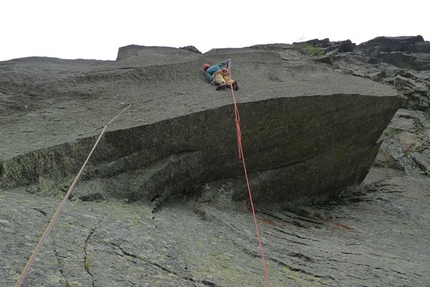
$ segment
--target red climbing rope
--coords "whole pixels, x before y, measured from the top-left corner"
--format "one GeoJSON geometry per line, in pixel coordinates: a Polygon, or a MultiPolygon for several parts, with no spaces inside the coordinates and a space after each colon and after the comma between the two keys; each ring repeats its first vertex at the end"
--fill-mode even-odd
{"type": "MultiPolygon", "coordinates": [[[[242,146],[241,137],[240,122],[240,118],[239,111],[237,107],[237,104],[236,99],[234,95],[234,91],[232,83],[230,86],[232,93],[233,102],[234,106],[235,122],[236,125],[237,137],[238,153],[239,159],[242,159],[242,146]]],[[[232,73],[231,68],[232,66],[231,61],[230,61],[227,68],[229,77],[232,79],[232,73]]]]}
{"type": "MultiPolygon", "coordinates": [[[[262,243],[259,231],[257,219],[253,201],[252,194],[249,182],[248,174],[247,170],[243,151],[240,124],[240,120],[239,111],[237,106],[237,102],[235,97],[233,85],[231,83],[230,87],[232,95],[234,107],[235,118],[237,137],[239,159],[241,159],[243,166],[250,203],[251,208],[256,231],[256,233],[259,245],[261,256],[264,271],[266,279],[267,286],[270,287],[270,283],[267,269],[265,259],[262,243]]],[[[231,61],[228,67],[228,71],[231,78],[232,78],[231,67],[231,61]]]]}
{"type": "Polygon", "coordinates": [[[108,126],[131,106],[130,104],[125,108],[116,116],[109,122],[104,126],[97,140],[84,163],[78,173],[68,190],[56,212],[48,225],[36,247],[28,261],[25,267],[15,285],[15,287],[20,287],[24,282],[27,276],[29,271],[42,247],[46,240],[52,228],[58,219],[60,214],[64,208],[65,205],[72,191],[94,151],[100,141],[108,126]]]}

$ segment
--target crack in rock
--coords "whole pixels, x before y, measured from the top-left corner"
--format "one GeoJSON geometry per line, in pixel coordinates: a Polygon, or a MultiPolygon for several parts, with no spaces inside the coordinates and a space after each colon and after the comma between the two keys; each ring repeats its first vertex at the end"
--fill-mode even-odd
{"type": "Polygon", "coordinates": [[[64,272],[64,266],[62,257],[61,257],[59,252],[57,250],[57,245],[55,239],[53,239],[54,250],[54,254],[57,260],[57,264],[59,269],[59,271],[63,278],[66,283],[65,284],[66,287],[68,287],[67,281],[64,272]]]}
{"type": "Polygon", "coordinates": [[[47,216],[47,212],[43,210],[40,208],[33,208],[33,210],[35,210],[39,212],[45,216],[47,216]]]}
{"type": "Polygon", "coordinates": [[[90,263],[89,261],[87,249],[88,243],[92,235],[94,234],[102,220],[101,218],[94,228],[91,229],[84,243],[84,268],[91,278],[92,286],[95,287],[95,279],[93,274],[91,273],[90,268],[90,263]]]}
{"type": "Polygon", "coordinates": [[[265,257],[268,259],[280,265],[285,267],[294,272],[298,272],[313,277],[327,279],[335,280],[335,278],[331,276],[324,276],[316,274],[313,273],[300,268],[293,267],[285,263],[280,260],[275,259],[270,257],[265,257]]]}
{"type": "Polygon", "coordinates": [[[214,283],[206,280],[202,280],[201,283],[207,286],[214,287],[221,287],[221,286],[214,283]]]}
{"type": "MultiPolygon", "coordinates": [[[[126,256],[127,256],[146,262],[155,266],[170,274],[174,275],[184,280],[194,283],[196,282],[193,278],[186,276],[182,276],[176,272],[169,269],[157,263],[143,259],[142,257],[126,251],[123,247],[118,244],[113,243],[109,243],[112,245],[116,247],[126,256]]],[[[215,285],[208,285],[211,286],[217,286],[215,285]]]]}

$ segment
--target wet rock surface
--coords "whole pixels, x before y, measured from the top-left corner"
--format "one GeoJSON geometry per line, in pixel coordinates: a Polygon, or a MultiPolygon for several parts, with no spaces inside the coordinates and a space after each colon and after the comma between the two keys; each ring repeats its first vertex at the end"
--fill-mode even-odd
{"type": "MultiPolygon", "coordinates": [[[[373,164],[360,185],[344,189],[322,202],[310,200],[305,196],[301,202],[286,201],[260,205],[258,199],[265,195],[256,187],[257,215],[271,286],[429,286],[430,204],[429,156],[430,123],[428,105],[429,76],[427,70],[415,71],[416,61],[409,66],[394,65],[395,61],[388,62],[383,53],[409,53],[425,62],[425,43],[418,37],[400,37],[389,39],[391,50],[374,53],[375,46],[387,45],[378,38],[362,49],[348,42],[332,43],[323,40],[327,55],[311,57],[301,54],[294,45],[261,45],[253,48],[254,65],[261,74],[241,78],[251,69],[240,61],[250,56],[241,51],[229,50],[213,50],[203,57],[209,61],[237,56],[233,71],[248,90],[239,101],[251,102],[252,95],[268,90],[276,94],[276,87],[262,88],[261,73],[267,82],[287,84],[291,93],[313,95],[312,88],[303,78],[304,74],[315,83],[327,82],[318,93],[333,93],[331,75],[320,78],[331,69],[338,73],[348,89],[371,80],[395,89],[406,97],[406,101],[379,135],[373,164]],[[297,67],[281,73],[266,54],[265,50],[274,51],[284,60],[297,67]],[[316,65],[303,63],[304,58],[322,62],[316,65]],[[364,82],[354,80],[366,77],[364,82]]],[[[138,170],[143,161],[151,161],[152,152],[122,156],[113,164],[110,158],[110,149],[104,149],[86,170],[31,270],[24,286],[265,286],[266,282],[251,212],[246,197],[246,187],[242,177],[222,177],[190,186],[180,192],[172,184],[164,199],[160,197],[157,176],[144,188],[155,191],[146,197],[136,197],[133,188],[140,190],[138,178],[149,176],[138,170]],[[125,168],[131,168],[135,172],[123,173],[125,168]]],[[[181,71],[187,78],[196,76],[173,65],[161,72],[162,68],[152,69],[151,65],[164,63],[163,49],[151,48],[160,54],[134,69],[124,67],[137,63],[148,50],[130,46],[119,56],[122,67],[83,61],[87,71],[82,71],[82,63],[71,62],[63,74],[55,59],[41,59],[51,67],[39,72],[43,74],[56,66],[57,72],[52,78],[64,77],[63,87],[57,80],[51,87],[45,76],[34,86],[24,82],[18,89],[28,88],[28,92],[14,93],[15,87],[5,85],[16,80],[2,80],[1,100],[9,106],[2,105],[1,158],[3,162],[46,147],[55,147],[42,157],[34,156],[34,160],[57,158],[42,170],[46,173],[19,172],[22,184],[4,186],[0,191],[0,247],[1,253],[0,286],[10,286],[14,284],[60,202],[71,181],[71,176],[85,158],[81,151],[90,149],[100,129],[100,117],[108,120],[129,102],[144,98],[145,105],[136,105],[132,113],[118,119],[104,139],[108,143],[116,135],[125,138],[126,131],[147,123],[153,123],[160,115],[160,105],[167,118],[205,110],[209,106],[227,107],[231,100],[224,94],[209,91],[206,83],[189,86],[182,81],[177,71],[181,71]],[[160,86],[156,77],[168,77],[176,85],[164,86],[164,94],[155,94],[160,86]],[[202,104],[192,100],[203,93],[208,95],[202,104]],[[75,64],[78,66],[72,78],[68,73],[75,64]],[[75,91],[67,93],[72,82],[75,91]],[[124,77],[130,79],[127,83],[121,82],[124,77]],[[182,107],[173,110],[168,105],[182,107]]],[[[187,150],[151,167],[150,174],[155,175],[167,165],[171,170],[199,160],[199,151],[187,150]]],[[[168,61],[177,61],[191,70],[199,70],[198,59],[203,56],[190,48],[177,50],[168,61]]],[[[6,62],[1,64],[33,74],[31,60],[21,59],[27,63],[21,69],[6,62]]],[[[264,173],[253,172],[250,177],[252,189],[257,186],[264,173]]],[[[181,183],[182,174],[172,182],[181,183]]],[[[230,153],[238,153],[233,144],[230,153]]],[[[370,83],[365,89],[372,90],[370,83]]]]}

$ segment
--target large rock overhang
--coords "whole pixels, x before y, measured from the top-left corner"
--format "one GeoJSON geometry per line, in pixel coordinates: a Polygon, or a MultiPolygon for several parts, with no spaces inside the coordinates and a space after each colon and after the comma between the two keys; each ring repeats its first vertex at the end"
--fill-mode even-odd
{"type": "MultiPolygon", "coordinates": [[[[107,78],[125,79],[122,86],[123,92],[133,94],[132,85],[167,85],[172,75],[176,75],[175,84],[179,89],[189,86],[190,66],[198,71],[201,61],[217,62],[232,54],[238,58],[234,76],[240,79],[241,89],[237,93],[244,152],[247,166],[256,200],[260,202],[279,202],[302,198],[319,198],[324,199],[336,196],[347,187],[358,184],[364,179],[374,160],[380,144],[378,140],[394,114],[404,101],[393,89],[368,80],[336,73],[324,65],[300,60],[291,52],[255,51],[251,50],[241,50],[216,52],[186,63],[170,65],[163,77],[163,69],[155,68],[161,80],[157,83],[157,77],[149,76],[152,67],[130,74],[127,64],[121,63],[121,68],[115,67],[96,76],[88,75],[91,81],[103,81],[107,78]],[[290,56],[294,57],[294,63],[283,62],[290,56]]],[[[159,96],[148,100],[145,109],[136,108],[115,130],[106,133],[90,162],[83,177],[83,181],[102,180],[107,194],[134,200],[166,197],[190,188],[197,184],[243,176],[243,166],[238,157],[233,107],[227,93],[222,94],[215,92],[204,80],[196,85],[201,98],[186,94],[172,104],[159,96]],[[181,101],[194,108],[179,109],[181,101]],[[138,117],[146,118],[144,125],[135,121],[138,117]],[[150,110],[153,117],[148,116],[150,110]]],[[[27,151],[1,161],[1,187],[6,188],[36,183],[46,177],[58,182],[76,173],[92,146],[97,135],[79,137],[62,143],[46,143],[44,147],[27,151]]],[[[134,93],[136,100],[142,95],[134,93]]]]}
{"type": "MultiPolygon", "coordinates": [[[[279,98],[239,104],[243,147],[247,165],[256,198],[262,201],[281,201],[301,198],[335,196],[347,187],[361,183],[372,165],[380,144],[378,139],[397,109],[402,99],[357,95],[332,95],[328,96],[310,96],[290,98],[279,98]]],[[[84,179],[104,178],[113,181],[118,177],[127,177],[130,187],[123,186],[123,195],[135,199],[147,199],[188,189],[195,184],[243,176],[243,166],[238,157],[233,107],[230,105],[141,126],[108,132],[97,149],[85,174],[84,179]]],[[[86,138],[73,143],[67,143],[36,151],[16,157],[2,163],[2,187],[9,187],[34,183],[42,176],[57,178],[77,171],[78,163],[83,161],[95,138],[86,138]]]]}

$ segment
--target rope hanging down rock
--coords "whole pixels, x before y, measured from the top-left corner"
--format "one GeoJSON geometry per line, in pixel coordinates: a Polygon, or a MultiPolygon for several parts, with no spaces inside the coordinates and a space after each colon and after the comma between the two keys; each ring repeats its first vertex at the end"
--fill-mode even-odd
{"type": "MultiPolygon", "coordinates": [[[[249,198],[251,208],[253,216],[254,223],[256,231],[256,235],[258,240],[261,256],[264,271],[266,279],[267,286],[270,287],[270,282],[266,265],[264,253],[261,238],[259,232],[258,224],[253,202],[251,190],[247,171],[246,164],[243,151],[240,124],[240,120],[239,111],[237,106],[237,102],[235,97],[233,85],[231,83],[230,87],[233,99],[235,120],[236,125],[237,139],[239,159],[241,159],[244,171],[249,198]]],[[[232,65],[230,61],[228,68],[228,72],[231,78],[232,77],[231,70],[232,65]]]]}
{"type": "Polygon", "coordinates": [[[89,154],[81,168],[75,178],[68,190],[57,210],[54,215],[43,234],[40,240],[28,261],[14,287],[20,287],[24,282],[27,276],[29,271],[48,236],[59,217],[60,214],[64,208],[67,201],[71,194],[73,189],[75,186],[85,167],[105,132],[109,125],[115,120],[129,108],[133,105],[130,103],[127,107],[123,109],[120,113],[104,126],[98,138],[89,154]]]}
{"type": "MultiPolygon", "coordinates": [[[[30,269],[47,238],[53,227],[58,219],[60,214],[64,208],[67,201],[71,194],[85,167],[109,125],[128,109],[131,107],[131,103],[109,122],[104,126],[100,134],[88,156],[68,190],[57,210],[47,227],[40,240],[28,261],[14,287],[21,287],[25,280],[28,274],[30,269]]],[[[239,159],[241,159],[244,171],[252,213],[261,255],[262,262],[266,280],[267,286],[270,287],[270,282],[266,265],[265,258],[256,215],[250,185],[243,151],[240,124],[240,118],[236,98],[235,98],[233,85],[231,83],[230,87],[232,95],[234,107],[235,120],[237,136],[238,152],[239,159]]],[[[232,74],[231,70],[232,66],[230,61],[228,68],[228,72],[231,78],[232,74]]]]}

